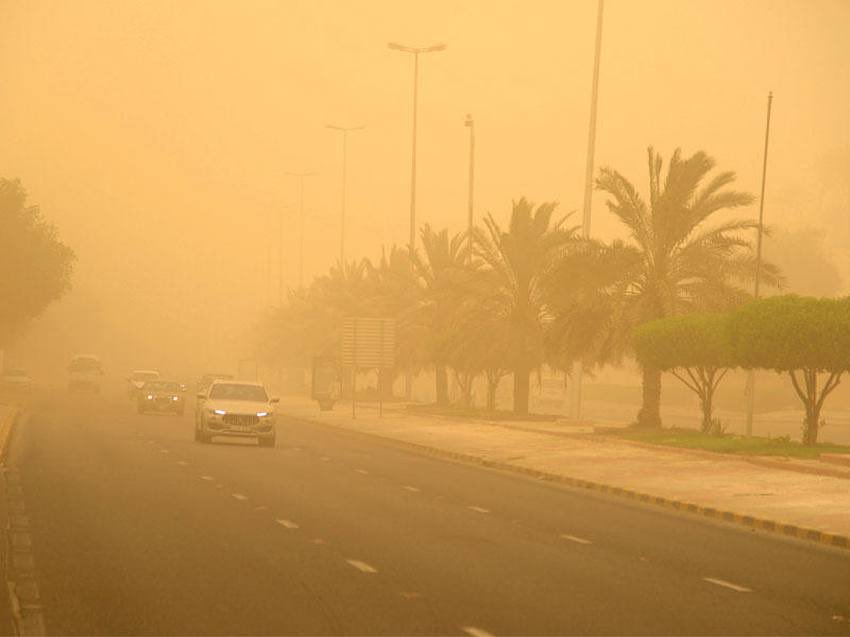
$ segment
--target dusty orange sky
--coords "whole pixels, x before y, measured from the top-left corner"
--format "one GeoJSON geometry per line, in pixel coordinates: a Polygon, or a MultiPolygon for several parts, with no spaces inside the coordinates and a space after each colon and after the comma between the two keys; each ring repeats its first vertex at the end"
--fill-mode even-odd
{"type": "MultiPolygon", "coordinates": [[[[287,283],[297,282],[296,182],[284,172],[310,169],[320,174],[306,183],[305,270],[308,277],[325,271],[338,252],[341,144],[325,123],[368,126],[349,140],[348,255],[377,257],[381,245],[407,241],[412,67],[409,57],[385,48],[390,39],[415,45],[445,42],[448,49],[421,58],[418,220],[460,230],[465,222],[467,142],[464,114],[473,113],[477,130],[476,211],[505,218],[513,197],[560,201],[563,213],[581,207],[596,1],[544,2],[222,2],[6,0],[0,4],[0,65],[2,88],[0,175],[19,177],[79,255],[75,290],[35,325],[30,339],[60,332],[64,356],[75,349],[120,351],[120,363],[181,367],[190,353],[224,342],[202,365],[229,365],[243,330],[276,295],[268,248],[276,245],[277,215],[284,214],[287,283]]],[[[828,227],[846,193],[850,162],[850,2],[839,0],[708,1],[704,0],[607,0],[600,91],[597,163],[614,165],[645,187],[645,147],[651,143],[668,156],[674,147],[708,150],[724,168],[738,171],[740,188],[758,193],[767,91],[775,92],[766,212],[771,223],[828,227]]],[[[607,238],[617,231],[600,196],[594,196],[593,232],[607,238]]],[[[843,265],[849,260],[845,242],[835,237],[832,248],[843,265]]]]}

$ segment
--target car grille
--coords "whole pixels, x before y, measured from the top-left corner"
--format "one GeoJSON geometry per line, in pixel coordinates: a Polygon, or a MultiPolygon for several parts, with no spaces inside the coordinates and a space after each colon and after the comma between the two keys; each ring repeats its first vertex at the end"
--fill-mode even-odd
{"type": "Polygon", "coordinates": [[[224,422],[229,425],[244,426],[255,426],[258,422],[258,417],[255,415],[248,415],[226,414],[224,417],[224,422]]]}

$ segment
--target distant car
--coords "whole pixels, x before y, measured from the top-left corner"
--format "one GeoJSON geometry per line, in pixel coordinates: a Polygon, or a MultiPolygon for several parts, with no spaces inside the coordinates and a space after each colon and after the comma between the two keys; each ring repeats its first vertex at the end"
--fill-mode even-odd
{"type": "Polygon", "coordinates": [[[17,393],[25,393],[30,391],[32,387],[32,380],[25,370],[19,369],[6,369],[0,376],[0,388],[9,391],[17,393]]]}
{"type": "Polygon", "coordinates": [[[160,373],[155,370],[133,370],[127,380],[127,391],[129,399],[136,399],[144,384],[149,381],[158,380],[160,377],[160,373]]]}
{"type": "Polygon", "coordinates": [[[206,373],[198,381],[196,389],[197,393],[205,393],[213,382],[217,380],[233,380],[233,375],[221,373],[206,373]]]}
{"type": "Polygon", "coordinates": [[[97,356],[88,354],[74,356],[68,366],[69,376],[68,387],[69,391],[90,391],[96,393],[100,392],[103,373],[102,365],[100,360],[97,356]]]}
{"type": "Polygon", "coordinates": [[[256,437],[260,446],[273,447],[276,443],[275,413],[272,405],[278,402],[279,398],[270,398],[262,384],[255,382],[226,380],[213,382],[206,392],[199,392],[195,420],[195,440],[204,443],[211,442],[214,436],[225,436],[256,437]]]}
{"type": "Polygon", "coordinates": [[[183,416],[185,409],[185,402],[182,393],[186,389],[178,383],[170,381],[154,380],[145,382],[138,394],[137,401],[137,410],[140,415],[149,412],[167,412],[183,416]]]}

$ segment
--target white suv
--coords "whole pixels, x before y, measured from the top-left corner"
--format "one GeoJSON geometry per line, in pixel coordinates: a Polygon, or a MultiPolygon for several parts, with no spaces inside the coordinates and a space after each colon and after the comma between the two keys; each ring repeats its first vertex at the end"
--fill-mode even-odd
{"type": "Polygon", "coordinates": [[[214,436],[256,437],[260,446],[273,447],[276,443],[275,413],[272,404],[278,402],[279,398],[270,398],[262,384],[255,382],[224,380],[213,381],[206,391],[197,394],[195,426],[195,440],[204,443],[210,442],[214,436]]]}

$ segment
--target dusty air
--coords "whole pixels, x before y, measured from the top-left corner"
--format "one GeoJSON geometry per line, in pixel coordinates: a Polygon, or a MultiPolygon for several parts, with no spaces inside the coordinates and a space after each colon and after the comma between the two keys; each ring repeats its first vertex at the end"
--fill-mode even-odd
{"type": "Polygon", "coordinates": [[[0,445],[0,635],[556,636],[850,635],[850,31],[849,0],[531,0],[396,1],[282,0],[2,0],[0,6],[0,445]]]}

